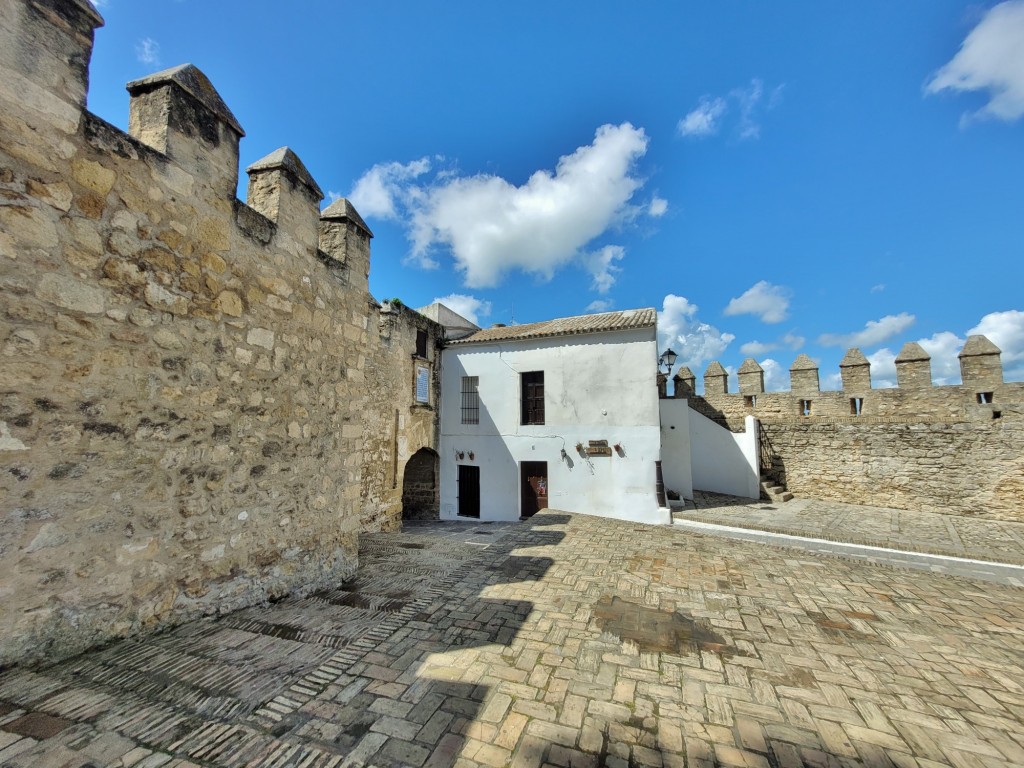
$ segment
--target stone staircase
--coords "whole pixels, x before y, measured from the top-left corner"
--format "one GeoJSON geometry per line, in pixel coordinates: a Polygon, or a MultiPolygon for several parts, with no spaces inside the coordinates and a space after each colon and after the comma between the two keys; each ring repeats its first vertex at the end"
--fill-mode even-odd
{"type": "Polygon", "coordinates": [[[794,498],[793,494],[787,490],[784,485],[780,485],[764,474],[761,473],[760,480],[761,498],[766,498],[773,502],[782,503],[790,500],[794,498]]]}

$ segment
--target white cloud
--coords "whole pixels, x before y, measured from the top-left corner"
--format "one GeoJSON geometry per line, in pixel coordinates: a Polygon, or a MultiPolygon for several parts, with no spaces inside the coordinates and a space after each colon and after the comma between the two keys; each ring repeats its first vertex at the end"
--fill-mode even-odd
{"type": "Polygon", "coordinates": [[[788,291],[783,287],[774,285],[762,280],[750,288],[739,297],[731,299],[724,311],[724,315],[731,316],[742,314],[750,314],[759,316],[762,321],[768,323],[778,323],[786,318],[789,304],[788,291]]]}
{"type": "Polygon", "coordinates": [[[662,216],[668,211],[668,201],[660,197],[654,196],[649,203],[647,212],[650,217],[657,218],[662,216]]]}
{"type": "Polygon", "coordinates": [[[894,316],[890,315],[875,321],[867,321],[864,330],[848,334],[824,334],[819,337],[818,343],[826,346],[855,347],[870,347],[879,344],[909,328],[915,321],[915,316],[904,312],[894,316]]]}
{"type": "Polygon", "coordinates": [[[678,122],[677,129],[681,136],[707,137],[716,133],[720,130],[727,114],[736,111],[736,135],[741,140],[760,138],[760,118],[763,113],[772,111],[781,103],[784,84],[779,85],[772,89],[767,99],[764,99],[764,82],[759,78],[753,78],[747,86],[736,88],[729,92],[726,97],[705,95],[700,98],[697,106],[678,122]]]}
{"type": "MultiPolygon", "coordinates": [[[[983,334],[1001,349],[1005,380],[1024,380],[1024,312],[1015,310],[1010,311],[989,313],[983,317],[979,324],[967,331],[967,335],[983,334]]],[[[917,343],[931,356],[930,362],[932,379],[936,385],[960,384],[961,380],[959,354],[967,340],[950,331],[934,333],[931,337],[918,339],[917,343]]],[[[895,360],[898,353],[885,347],[868,356],[871,367],[872,385],[879,388],[894,387],[897,383],[895,360]]]]}
{"type": "MultiPolygon", "coordinates": [[[[560,158],[554,171],[538,170],[521,187],[494,175],[461,176],[453,172],[437,173],[429,184],[415,181],[428,167],[426,159],[406,166],[394,163],[375,166],[360,179],[350,197],[364,215],[399,219],[405,223],[412,246],[409,259],[424,266],[437,266],[432,254],[437,247],[449,248],[467,287],[490,287],[500,283],[504,273],[515,268],[549,280],[560,267],[584,257],[584,247],[611,228],[632,219],[642,211],[629,203],[644,181],[634,172],[637,161],[647,152],[648,139],[643,130],[626,123],[598,127],[593,141],[560,158]]],[[[607,283],[611,270],[604,270],[598,284],[607,283]]]]}
{"type": "Polygon", "coordinates": [[[879,293],[885,290],[886,286],[884,283],[880,283],[871,287],[870,290],[871,293],[879,293]]]}
{"type": "Polygon", "coordinates": [[[992,118],[1008,121],[1016,120],[1024,114],[1024,0],[1009,0],[991,8],[967,36],[954,58],[941,68],[925,86],[925,93],[932,94],[946,90],[961,91],[987,91],[989,100],[983,107],[972,114],[965,114],[960,125],[968,123],[971,119],[992,118]]]}
{"type": "Polygon", "coordinates": [[[699,378],[705,363],[718,358],[735,338],[733,334],[722,332],[716,328],[699,320],[696,315],[698,308],[684,297],[669,294],[664,298],[662,310],[658,312],[658,331],[661,351],[669,347],[678,354],[677,365],[687,365],[699,378]]]}
{"type": "Polygon", "coordinates": [[[765,391],[783,391],[788,390],[790,385],[788,369],[777,361],[771,358],[767,358],[759,362],[764,372],[765,391]]]}
{"type": "Polygon", "coordinates": [[[784,347],[794,350],[800,349],[805,344],[805,338],[790,332],[782,336],[778,341],[772,342],[764,342],[754,341],[743,344],[740,348],[742,354],[756,357],[771,351],[784,347]]]}
{"type": "Polygon", "coordinates": [[[492,305],[490,301],[482,300],[474,296],[462,294],[450,294],[446,296],[436,298],[430,303],[437,302],[442,304],[476,325],[481,325],[481,318],[488,316],[492,310],[492,305]]]}
{"type": "Polygon", "coordinates": [[[135,49],[138,61],[144,64],[151,65],[159,65],[159,58],[160,46],[158,42],[150,37],[146,37],[137,43],[135,49]]]}
{"type": "Polygon", "coordinates": [[[760,126],[755,117],[755,111],[763,95],[763,82],[759,79],[754,77],[748,87],[734,90],[732,94],[739,104],[740,114],[739,135],[741,139],[755,139],[760,137],[760,126]]]}
{"type": "Polygon", "coordinates": [[[726,112],[728,107],[726,100],[721,97],[712,98],[708,96],[702,96],[697,106],[682,119],[678,123],[678,130],[681,135],[702,137],[716,133],[719,127],[719,121],[726,112]]]}
{"type": "Polygon", "coordinates": [[[887,348],[881,348],[874,353],[866,356],[870,364],[871,383],[873,388],[893,388],[897,385],[895,361],[896,354],[887,348]]]}
{"type": "Polygon", "coordinates": [[[756,357],[778,348],[777,343],[764,343],[755,341],[745,343],[740,347],[740,351],[743,355],[756,357]]]}
{"type": "MultiPolygon", "coordinates": [[[[931,356],[930,364],[932,381],[937,385],[960,384],[960,374],[958,354],[965,341],[952,332],[944,331],[935,334],[929,338],[922,338],[915,341],[931,356]]],[[[897,376],[895,360],[899,353],[887,348],[882,348],[867,357],[869,364],[873,388],[889,388],[897,386],[897,376]]]]}
{"type": "Polygon", "coordinates": [[[595,252],[582,255],[582,262],[593,278],[592,287],[603,295],[614,285],[616,279],[615,274],[621,271],[620,267],[616,266],[615,262],[621,260],[625,254],[625,249],[617,245],[608,245],[595,252]]]}
{"type": "Polygon", "coordinates": [[[342,194],[332,190],[327,190],[327,205],[332,204],[343,197],[342,194]]]}
{"type": "Polygon", "coordinates": [[[840,391],[843,389],[841,372],[837,371],[826,375],[820,379],[820,387],[822,391],[840,391]]]}
{"type": "Polygon", "coordinates": [[[1024,312],[1016,310],[987,313],[977,325],[968,331],[968,335],[983,334],[1001,350],[1001,359],[1004,369],[1004,379],[1015,381],[1024,380],[1024,312]]]}
{"type": "Polygon", "coordinates": [[[613,300],[597,299],[588,304],[585,310],[588,312],[600,313],[610,311],[614,305],[613,300]]]}
{"type": "Polygon", "coordinates": [[[961,378],[958,354],[965,340],[951,332],[945,331],[934,334],[932,337],[919,339],[918,343],[931,357],[930,365],[933,383],[937,385],[961,384],[961,378]]]}
{"type": "Polygon", "coordinates": [[[806,340],[805,338],[794,333],[791,332],[786,334],[782,337],[782,344],[795,351],[803,347],[806,340]]]}
{"type": "Polygon", "coordinates": [[[407,184],[430,170],[430,162],[426,157],[404,164],[393,162],[376,164],[358,179],[349,196],[349,200],[363,216],[393,219],[398,218],[396,201],[404,200],[410,194],[407,184]]]}

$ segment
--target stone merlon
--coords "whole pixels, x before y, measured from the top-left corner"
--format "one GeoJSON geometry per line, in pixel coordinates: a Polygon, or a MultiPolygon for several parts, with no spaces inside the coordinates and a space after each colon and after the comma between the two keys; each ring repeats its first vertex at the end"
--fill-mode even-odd
{"type": "Polygon", "coordinates": [[[807,354],[801,353],[794,361],[789,370],[792,371],[796,371],[817,370],[818,366],[807,354]]]}
{"type": "Polygon", "coordinates": [[[930,361],[931,357],[918,342],[907,342],[902,348],[895,360],[896,363],[930,361]]]}
{"type": "Polygon", "coordinates": [[[244,130],[205,74],[194,65],[189,62],[130,82],[125,86],[132,98],[168,84],[174,84],[190,95],[228,125],[241,137],[245,136],[244,130]]]}
{"type": "Polygon", "coordinates": [[[850,348],[839,363],[840,368],[855,367],[869,365],[871,364],[859,348],[850,348]]]}
{"type": "Polygon", "coordinates": [[[251,175],[257,173],[276,170],[284,172],[295,182],[302,185],[317,202],[323,199],[323,192],[305,166],[295,153],[289,147],[282,147],[258,160],[247,167],[246,172],[251,175]]]}
{"type": "Polygon", "coordinates": [[[983,335],[970,335],[967,340],[958,356],[960,358],[972,356],[997,355],[1001,355],[1001,349],[983,335]]]}
{"type": "Polygon", "coordinates": [[[321,214],[321,219],[330,220],[346,221],[351,223],[371,238],[375,236],[366,224],[350,201],[345,198],[339,198],[324,210],[321,214]]]}

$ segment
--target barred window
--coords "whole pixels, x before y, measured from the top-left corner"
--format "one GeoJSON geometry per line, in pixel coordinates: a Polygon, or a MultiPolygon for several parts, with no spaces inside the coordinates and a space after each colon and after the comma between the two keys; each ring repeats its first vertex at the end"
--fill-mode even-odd
{"type": "Polygon", "coordinates": [[[479,377],[473,376],[462,376],[461,401],[461,423],[466,424],[479,424],[479,395],[478,391],[479,377]]]}

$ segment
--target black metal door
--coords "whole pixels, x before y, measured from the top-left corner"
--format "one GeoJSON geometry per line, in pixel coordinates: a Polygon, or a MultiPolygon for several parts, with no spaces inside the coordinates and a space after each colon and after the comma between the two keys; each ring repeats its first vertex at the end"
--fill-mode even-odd
{"type": "Polygon", "coordinates": [[[480,467],[468,465],[458,465],[458,515],[464,517],[480,518],[480,467]]]}

